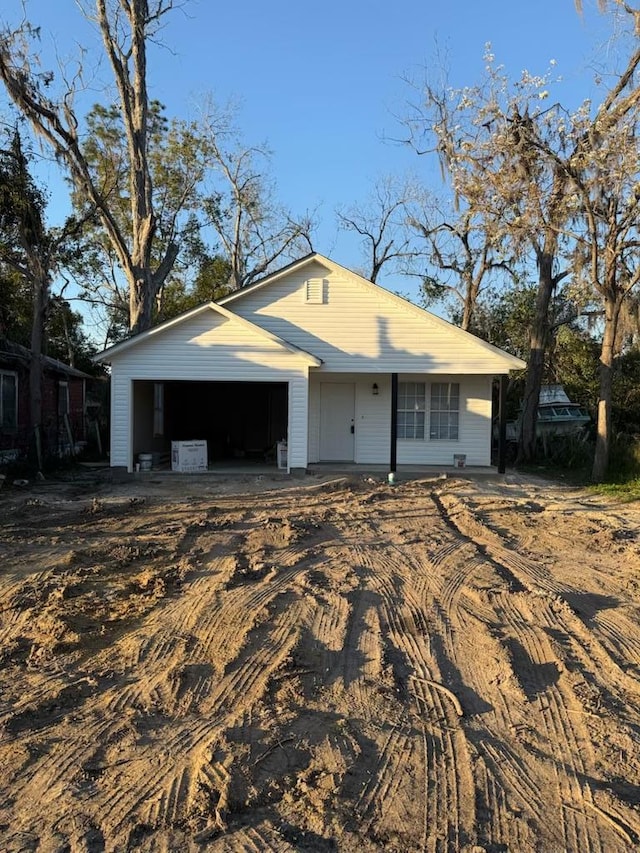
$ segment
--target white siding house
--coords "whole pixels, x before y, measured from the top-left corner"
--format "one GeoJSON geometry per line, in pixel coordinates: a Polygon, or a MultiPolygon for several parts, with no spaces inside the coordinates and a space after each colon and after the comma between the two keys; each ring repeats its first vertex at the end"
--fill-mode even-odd
{"type": "Polygon", "coordinates": [[[493,379],[526,366],[521,360],[469,334],[315,253],[214,304],[210,303],[108,349],[97,358],[112,365],[111,465],[132,471],[138,453],[165,452],[172,440],[207,439],[211,466],[230,458],[275,460],[275,444],[285,439],[288,444],[288,468],[301,470],[316,462],[379,464],[452,465],[454,454],[466,454],[467,465],[490,465],[493,379]]]}

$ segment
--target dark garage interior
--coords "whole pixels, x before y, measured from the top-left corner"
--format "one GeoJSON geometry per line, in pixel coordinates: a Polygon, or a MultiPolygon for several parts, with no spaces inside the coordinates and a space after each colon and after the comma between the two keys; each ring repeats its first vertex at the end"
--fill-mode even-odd
{"type": "Polygon", "coordinates": [[[288,383],[180,381],[160,382],[136,382],[137,389],[136,396],[141,405],[136,405],[135,426],[137,453],[149,450],[170,452],[172,441],[207,440],[208,465],[229,460],[276,463],[276,443],[287,438],[288,414],[288,383]],[[162,386],[160,412],[158,408],[157,386],[162,386]]]}

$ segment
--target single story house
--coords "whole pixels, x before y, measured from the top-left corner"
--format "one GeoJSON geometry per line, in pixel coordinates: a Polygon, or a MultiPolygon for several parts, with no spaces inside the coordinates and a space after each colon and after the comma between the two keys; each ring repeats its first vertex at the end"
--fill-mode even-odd
{"type": "MultiPolygon", "coordinates": [[[[69,452],[71,439],[75,444],[86,439],[85,411],[87,374],[48,356],[42,356],[42,427],[41,436],[43,451],[48,455],[64,455],[69,452]]],[[[27,453],[31,439],[29,376],[31,357],[31,352],[27,347],[0,336],[0,463],[22,457],[27,453]]]]}
{"type": "Polygon", "coordinates": [[[464,454],[467,466],[491,465],[492,381],[527,366],[523,361],[458,328],[315,252],[216,302],[205,304],[105,350],[95,360],[111,364],[111,465],[132,471],[140,453],[167,453],[172,441],[207,440],[209,466],[230,459],[275,459],[275,445],[286,441],[288,470],[303,471],[316,462],[403,465],[454,465],[454,455],[464,454]]]}

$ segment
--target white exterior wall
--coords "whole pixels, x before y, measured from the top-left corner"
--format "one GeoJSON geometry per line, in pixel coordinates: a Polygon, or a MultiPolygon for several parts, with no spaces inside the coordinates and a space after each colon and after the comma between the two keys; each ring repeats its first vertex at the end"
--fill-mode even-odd
{"type": "Polygon", "coordinates": [[[309,462],[320,462],[320,386],[324,382],[355,383],[355,426],[354,459],[355,463],[383,463],[389,460],[390,444],[390,413],[391,383],[390,376],[336,373],[330,374],[315,369],[310,373],[309,390],[309,462]],[[372,386],[375,381],[380,391],[376,397],[372,392],[372,386]]]}
{"type": "Polygon", "coordinates": [[[131,470],[132,458],[131,460],[133,433],[133,405],[132,384],[129,378],[114,367],[112,368],[111,381],[111,434],[110,463],[111,467],[126,467],[131,470]]]}
{"type": "Polygon", "coordinates": [[[288,442],[288,469],[306,469],[308,461],[307,455],[308,449],[307,439],[308,423],[308,380],[306,375],[292,378],[289,383],[289,419],[288,442]]]}
{"type": "Polygon", "coordinates": [[[483,376],[459,376],[453,375],[429,377],[414,375],[400,375],[399,381],[426,382],[426,403],[425,440],[398,440],[397,464],[437,464],[454,465],[453,454],[466,454],[466,464],[474,466],[487,466],[491,464],[491,418],[492,412],[491,389],[491,377],[483,376]],[[430,381],[441,382],[458,382],[460,386],[459,436],[457,441],[429,439],[430,381]]]}
{"type": "Polygon", "coordinates": [[[111,465],[132,468],[133,393],[131,384],[136,380],[170,381],[175,380],[190,381],[287,382],[289,387],[289,417],[288,454],[290,467],[307,467],[307,382],[308,366],[304,357],[288,351],[277,343],[258,335],[240,324],[226,319],[210,310],[197,315],[190,320],[165,330],[156,340],[152,336],[112,358],[111,437],[111,465]]]}
{"type": "MultiPolygon", "coordinates": [[[[400,374],[399,381],[426,382],[426,411],[425,440],[399,440],[397,448],[397,464],[436,465],[453,465],[453,454],[463,453],[467,455],[466,465],[490,466],[491,436],[491,377],[483,376],[400,374]],[[460,389],[459,439],[455,441],[429,440],[429,405],[431,381],[444,382],[459,382],[460,389]]],[[[390,460],[391,392],[391,377],[374,374],[327,374],[320,370],[310,373],[309,394],[309,462],[320,462],[320,383],[325,382],[353,382],[355,386],[355,463],[384,464],[390,460]],[[372,389],[374,381],[378,386],[379,395],[373,396],[372,389]]]]}
{"type": "Polygon", "coordinates": [[[468,465],[490,465],[491,440],[491,378],[524,364],[432,315],[372,285],[346,270],[314,259],[222,302],[222,313],[208,308],[162,328],[112,355],[112,432],[111,465],[132,467],[133,380],[169,380],[254,381],[287,382],[289,390],[288,466],[299,469],[320,458],[320,382],[353,382],[355,390],[354,455],[356,463],[387,463],[390,455],[391,373],[397,373],[401,381],[424,381],[427,385],[426,436],[429,432],[429,384],[433,381],[459,381],[461,406],[459,441],[398,440],[398,464],[453,464],[453,453],[466,453],[468,465]],[[304,353],[294,352],[226,313],[237,315],[323,361],[319,367],[304,353]],[[378,395],[371,394],[374,381],[379,387],[378,395]]]}
{"type": "Polygon", "coordinates": [[[319,263],[313,263],[230,301],[227,307],[235,313],[322,359],[323,365],[319,370],[330,372],[414,372],[460,374],[500,374],[506,372],[504,357],[472,336],[405,302],[401,302],[347,272],[331,272],[319,263]],[[310,303],[306,301],[307,292],[306,281],[311,278],[324,278],[324,303],[310,303]]]}

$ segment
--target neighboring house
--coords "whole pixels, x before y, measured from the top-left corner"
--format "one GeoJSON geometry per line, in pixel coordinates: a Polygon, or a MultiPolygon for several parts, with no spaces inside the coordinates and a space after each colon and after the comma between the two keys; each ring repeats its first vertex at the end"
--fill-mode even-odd
{"type": "Polygon", "coordinates": [[[111,364],[111,464],[132,471],[140,453],[167,453],[171,441],[206,439],[210,466],[229,458],[273,458],[276,442],[287,440],[289,470],[305,470],[310,463],[331,462],[398,464],[453,466],[455,454],[465,454],[467,465],[490,466],[493,379],[526,366],[524,362],[433,315],[318,254],[311,254],[216,303],[209,303],[107,349],[95,360],[111,364]],[[397,441],[391,441],[392,430],[397,429],[397,441]]]}
{"type": "MultiPolygon", "coordinates": [[[[74,443],[85,440],[85,416],[86,382],[88,375],[53,358],[42,356],[43,375],[42,394],[42,447],[46,455],[64,455],[70,451],[70,432],[74,443]]],[[[30,444],[31,436],[29,390],[29,373],[31,354],[29,348],[0,337],[0,463],[15,459],[26,454],[30,444]]]]}

